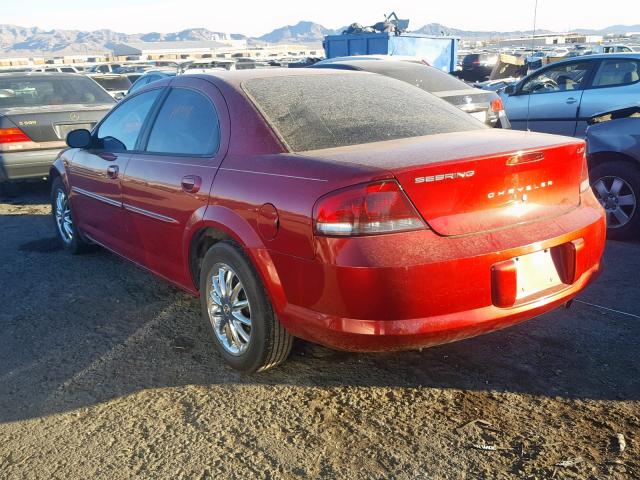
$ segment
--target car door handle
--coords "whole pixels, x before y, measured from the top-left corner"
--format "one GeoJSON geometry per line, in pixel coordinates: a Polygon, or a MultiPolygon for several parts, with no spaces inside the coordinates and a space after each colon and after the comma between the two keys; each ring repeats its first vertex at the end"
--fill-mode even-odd
{"type": "Polygon", "coordinates": [[[193,175],[189,175],[183,177],[181,182],[182,190],[188,193],[197,193],[200,189],[202,182],[201,177],[193,175]]]}
{"type": "Polygon", "coordinates": [[[112,165],[107,168],[107,176],[112,179],[117,179],[118,177],[119,171],[119,167],[116,165],[112,165]]]}
{"type": "Polygon", "coordinates": [[[114,161],[118,158],[116,154],[109,152],[102,152],[97,155],[104,160],[109,161],[114,161]]]}
{"type": "Polygon", "coordinates": [[[567,105],[568,104],[572,104],[577,102],[579,100],[575,99],[577,98],[571,97],[566,100],[567,105]]]}

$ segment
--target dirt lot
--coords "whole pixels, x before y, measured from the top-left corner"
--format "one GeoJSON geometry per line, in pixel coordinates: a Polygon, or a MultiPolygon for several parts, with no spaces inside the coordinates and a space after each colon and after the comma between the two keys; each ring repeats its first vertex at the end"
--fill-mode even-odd
{"type": "Polygon", "coordinates": [[[45,188],[33,184],[18,197],[0,204],[0,478],[316,478],[640,478],[640,243],[608,243],[605,274],[580,297],[581,301],[632,314],[628,315],[581,303],[502,332],[420,352],[367,355],[339,353],[300,342],[284,367],[260,375],[242,376],[224,366],[208,341],[199,316],[197,301],[104,250],[75,258],[60,249],[54,237],[45,188]],[[623,434],[627,447],[621,453],[616,435],[623,434]]]}

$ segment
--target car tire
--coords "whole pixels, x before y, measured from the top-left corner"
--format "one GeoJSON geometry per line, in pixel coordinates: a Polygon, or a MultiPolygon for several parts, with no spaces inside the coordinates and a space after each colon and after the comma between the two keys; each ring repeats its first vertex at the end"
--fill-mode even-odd
{"type": "Polygon", "coordinates": [[[278,321],[264,287],[252,264],[243,251],[233,243],[224,241],[215,244],[207,252],[203,258],[199,280],[202,315],[217,351],[231,367],[245,373],[259,372],[275,367],[286,360],[291,350],[293,338],[278,321]]]}
{"type": "Polygon", "coordinates": [[[626,240],[637,238],[640,233],[640,165],[627,161],[616,160],[602,163],[590,170],[591,186],[596,197],[607,212],[607,237],[611,239],[626,240]],[[624,221],[625,215],[629,220],[624,221]]]}
{"type": "Polygon", "coordinates": [[[64,248],[73,254],[79,254],[84,253],[90,250],[91,246],[78,229],[71,209],[71,205],[66,187],[60,177],[53,178],[51,189],[51,207],[54,224],[58,237],[64,248]]]}

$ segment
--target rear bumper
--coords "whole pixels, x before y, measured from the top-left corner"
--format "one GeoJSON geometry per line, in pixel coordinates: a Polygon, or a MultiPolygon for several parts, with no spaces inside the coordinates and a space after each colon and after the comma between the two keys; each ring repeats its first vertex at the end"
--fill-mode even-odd
{"type": "Polygon", "coordinates": [[[600,272],[606,232],[604,214],[590,192],[583,196],[583,206],[554,219],[492,233],[462,237],[440,237],[429,231],[410,234],[363,238],[356,241],[331,239],[319,247],[319,257],[326,262],[286,258],[271,254],[289,303],[278,313],[281,322],[293,335],[334,348],[353,351],[388,351],[421,348],[454,341],[501,329],[535,317],[566,303],[586,287],[600,272]],[[583,247],[575,261],[576,271],[570,282],[503,308],[496,305],[496,285],[492,283],[492,267],[513,258],[549,248],[566,245],[578,241],[583,247]]]}
{"type": "Polygon", "coordinates": [[[496,124],[497,127],[505,129],[511,129],[511,124],[505,111],[501,110],[498,114],[498,120],[496,124]]]}
{"type": "Polygon", "coordinates": [[[296,329],[299,336],[332,348],[351,351],[391,351],[408,350],[433,346],[456,341],[503,329],[538,316],[567,303],[599,275],[601,267],[599,262],[589,270],[574,284],[558,293],[518,307],[503,309],[492,305],[466,311],[420,318],[400,320],[364,320],[327,316],[311,310],[289,305],[285,311],[287,317],[295,318],[304,328],[300,330],[296,329]]]}
{"type": "Polygon", "coordinates": [[[49,175],[49,170],[62,148],[30,151],[10,152],[0,152],[0,181],[18,180],[45,177],[49,175]]]}

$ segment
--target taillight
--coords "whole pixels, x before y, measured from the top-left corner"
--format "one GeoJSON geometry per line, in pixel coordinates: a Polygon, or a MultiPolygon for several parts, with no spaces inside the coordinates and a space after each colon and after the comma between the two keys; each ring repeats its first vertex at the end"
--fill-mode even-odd
{"type": "Polygon", "coordinates": [[[578,148],[578,154],[582,154],[582,164],[580,188],[580,193],[586,192],[590,187],[590,183],[588,167],[586,152],[586,148],[584,144],[578,148]]]}
{"type": "Polygon", "coordinates": [[[31,140],[23,131],[18,128],[0,128],[0,144],[12,143],[25,142],[30,142],[31,140]]]}
{"type": "Polygon", "coordinates": [[[496,98],[498,99],[494,99],[491,103],[491,109],[492,111],[497,113],[505,109],[502,101],[500,98],[496,98]]]}
{"type": "Polygon", "coordinates": [[[314,208],[314,224],[316,234],[328,236],[350,236],[369,235],[417,230],[426,228],[425,224],[403,191],[395,180],[387,180],[379,182],[353,186],[329,194],[319,199],[314,208]]]}

